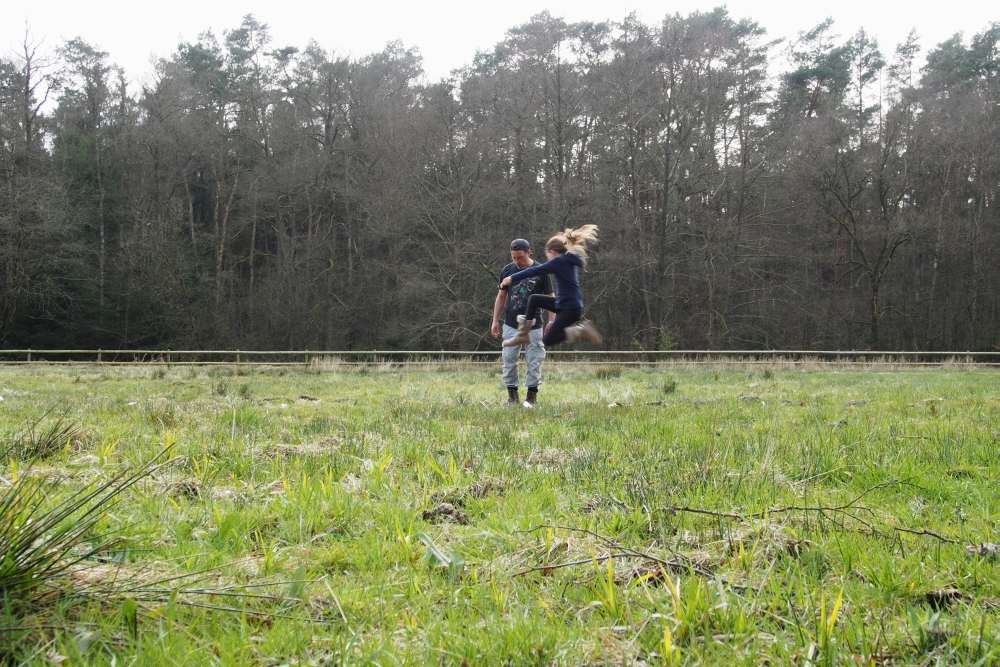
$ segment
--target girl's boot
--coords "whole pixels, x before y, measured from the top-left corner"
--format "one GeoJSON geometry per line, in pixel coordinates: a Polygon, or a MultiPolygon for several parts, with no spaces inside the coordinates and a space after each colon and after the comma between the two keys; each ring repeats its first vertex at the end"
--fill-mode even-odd
{"type": "Polygon", "coordinates": [[[535,323],[535,319],[526,320],[524,315],[518,315],[517,319],[518,323],[518,330],[516,334],[503,342],[503,346],[507,347],[514,346],[531,344],[530,333],[535,323]]]}
{"type": "Polygon", "coordinates": [[[572,342],[580,338],[585,338],[599,345],[603,342],[602,337],[590,320],[582,320],[581,322],[565,329],[566,338],[566,342],[572,342]]]}

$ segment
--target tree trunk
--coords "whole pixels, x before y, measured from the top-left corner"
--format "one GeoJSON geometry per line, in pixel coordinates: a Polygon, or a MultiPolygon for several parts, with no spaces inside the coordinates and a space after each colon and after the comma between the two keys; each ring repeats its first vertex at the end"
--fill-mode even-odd
{"type": "Polygon", "coordinates": [[[190,190],[190,186],[186,175],[184,179],[184,184],[187,202],[187,206],[188,222],[192,247],[196,249],[197,243],[195,230],[194,209],[193,198],[190,190]]]}

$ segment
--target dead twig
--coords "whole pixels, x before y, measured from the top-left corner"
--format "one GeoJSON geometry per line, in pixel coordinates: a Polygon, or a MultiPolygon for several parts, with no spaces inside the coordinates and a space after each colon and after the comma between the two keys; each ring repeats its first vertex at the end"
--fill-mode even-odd
{"type": "MultiPolygon", "coordinates": [[[[646,556],[641,554],[638,555],[629,553],[618,553],[616,554],[608,554],[591,558],[554,564],[528,568],[511,575],[512,578],[538,571],[547,573],[554,570],[583,565],[590,563],[599,563],[616,558],[646,558],[646,556]]],[[[668,565],[673,570],[688,570],[687,566],[682,563],[666,561],[659,561],[668,565]]]]}
{"type": "Polygon", "coordinates": [[[725,518],[743,521],[747,520],[744,515],[732,513],[685,506],[675,506],[677,505],[664,508],[667,511],[675,515],[681,513],[690,513],[711,516],[719,518],[725,518]]]}
{"type": "Polygon", "coordinates": [[[932,537],[946,543],[959,544],[960,540],[951,539],[932,531],[926,529],[914,530],[906,528],[894,527],[894,531],[915,535],[932,537]]]}

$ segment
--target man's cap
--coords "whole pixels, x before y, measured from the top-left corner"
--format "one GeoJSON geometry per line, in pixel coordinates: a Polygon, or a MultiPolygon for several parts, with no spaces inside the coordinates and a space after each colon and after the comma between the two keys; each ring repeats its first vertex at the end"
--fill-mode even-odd
{"type": "Polygon", "coordinates": [[[530,251],[530,243],[524,239],[519,238],[512,241],[510,247],[510,251],[530,251]]]}

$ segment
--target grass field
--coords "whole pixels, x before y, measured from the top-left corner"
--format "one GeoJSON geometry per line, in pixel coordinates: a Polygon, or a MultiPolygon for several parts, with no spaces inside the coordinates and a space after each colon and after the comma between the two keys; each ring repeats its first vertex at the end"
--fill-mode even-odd
{"type": "MultiPolygon", "coordinates": [[[[989,370],[658,369],[552,365],[535,410],[507,407],[497,371],[454,367],[401,370],[384,366],[319,372],[190,368],[0,368],[0,421],[8,454],[0,472],[0,493],[9,495],[21,480],[41,480],[50,506],[159,456],[160,466],[108,504],[74,549],[85,559],[36,588],[8,586],[11,560],[0,553],[0,655],[10,663],[123,665],[490,664],[728,664],[865,665],[1000,664],[1000,428],[999,374],[989,370]]],[[[11,534],[17,511],[0,512],[0,533],[11,534]]]]}

